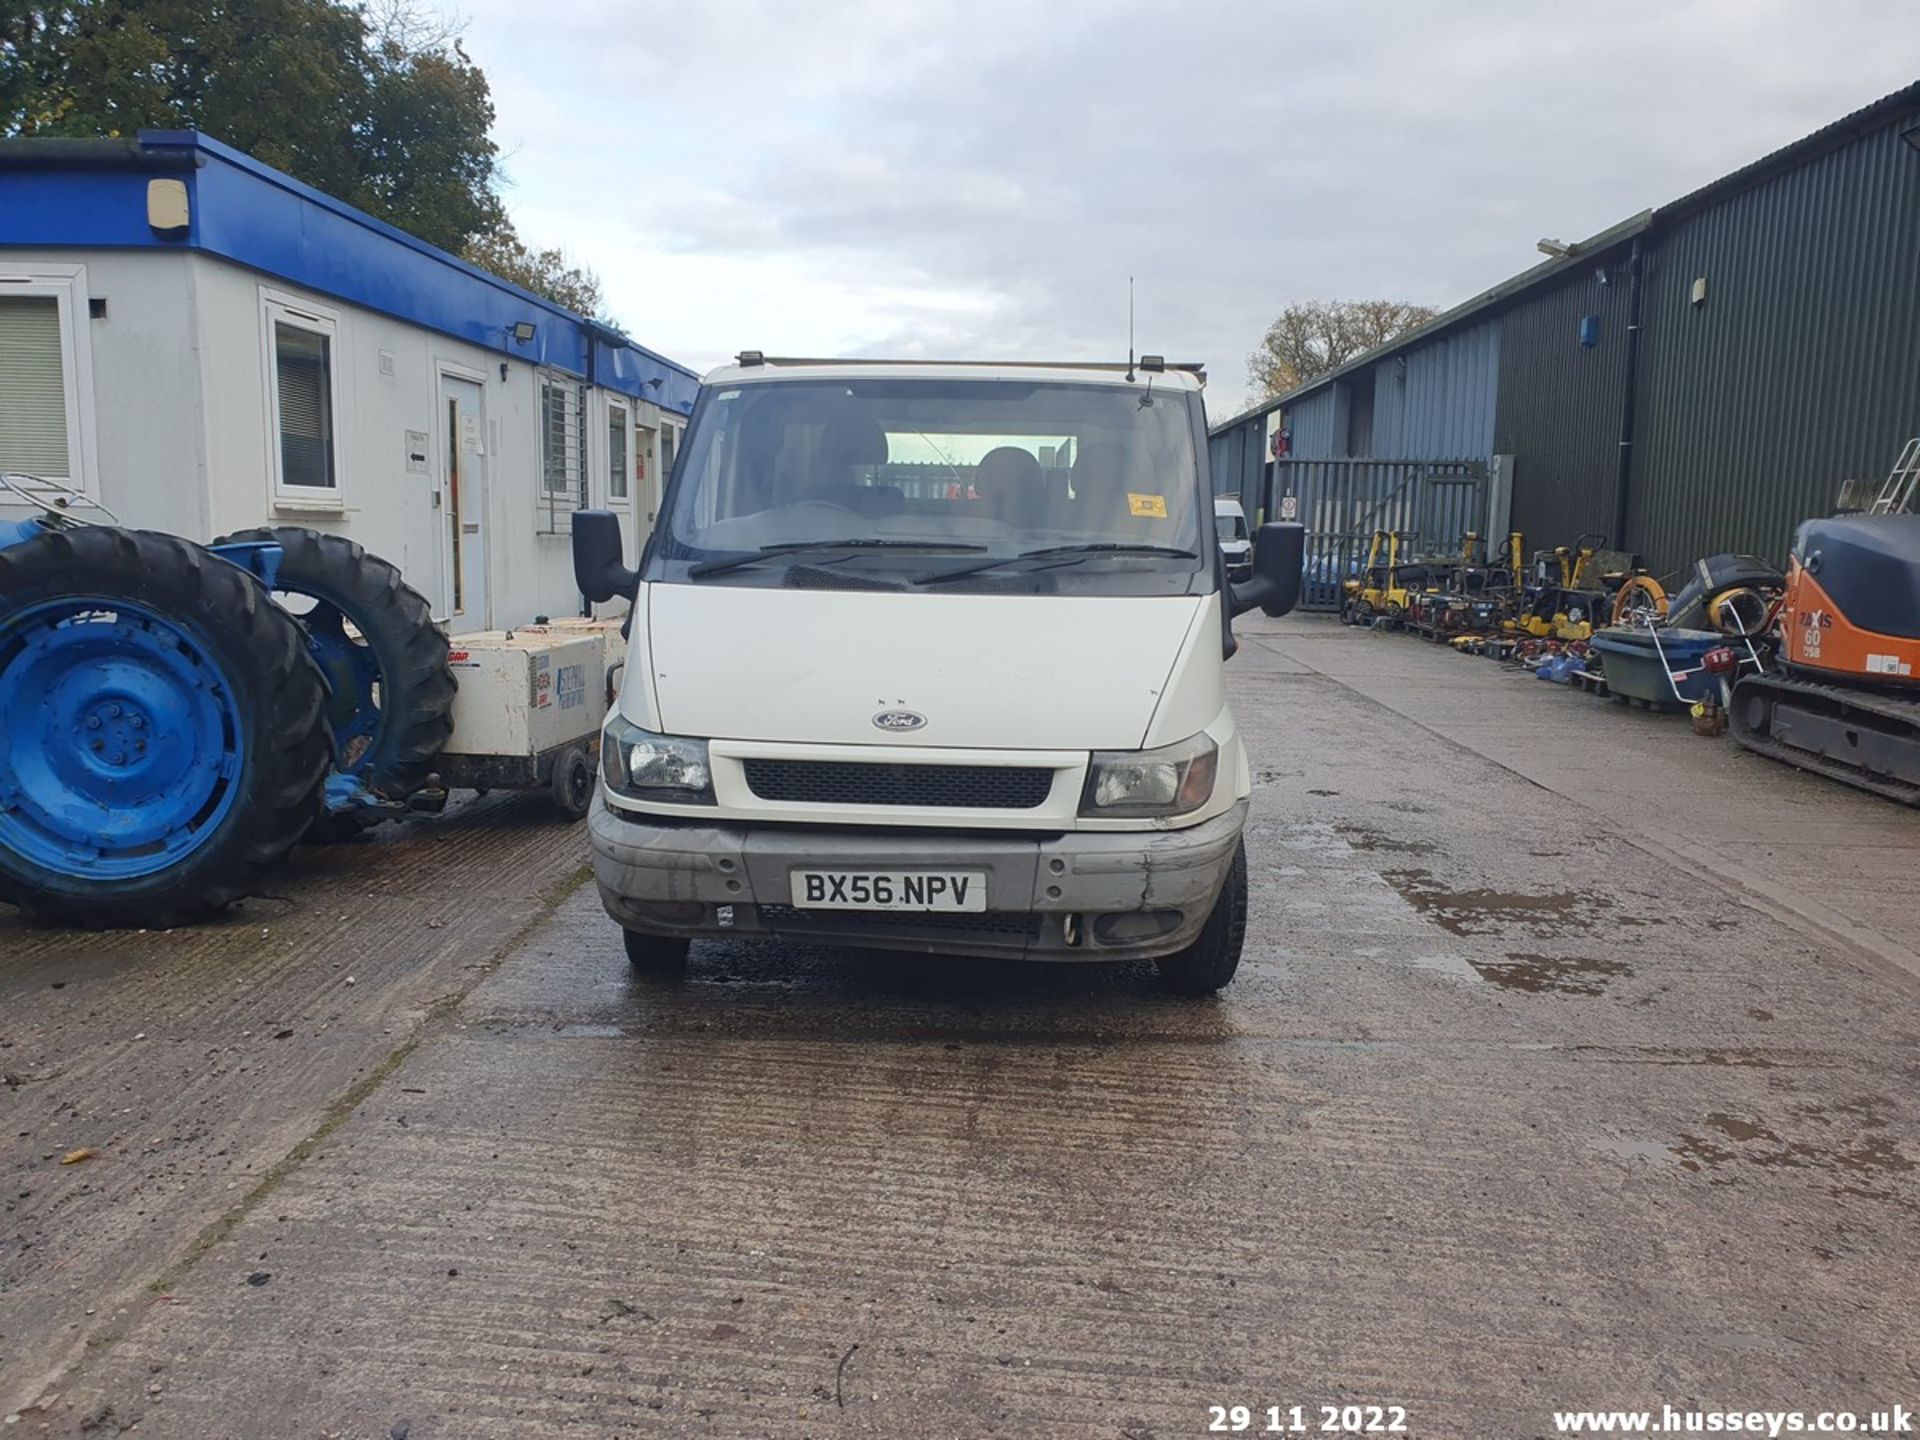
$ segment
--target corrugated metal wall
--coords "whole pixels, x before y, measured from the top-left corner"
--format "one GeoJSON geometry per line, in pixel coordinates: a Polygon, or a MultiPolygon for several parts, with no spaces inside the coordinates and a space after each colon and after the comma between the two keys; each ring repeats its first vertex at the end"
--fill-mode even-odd
{"type": "Polygon", "coordinates": [[[1335,386],[1328,385],[1286,407],[1284,414],[1292,433],[1290,455],[1295,458],[1324,459],[1340,456],[1343,446],[1344,408],[1336,404],[1335,386]]]}
{"type": "Polygon", "coordinates": [[[1241,495],[1250,517],[1259,504],[1267,466],[1267,419],[1260,414],[1253,418],[1208,438],[1208,468],[1215,495],[1241,495]]]}
{"type": "MultiPolygon", "coordinates": [[[[1805,159],[1779,172],[1736,177],[1654,214],[1642,236],[1644,285],[1627,532],[1611,543],[1638,551],[1656,573],[1670,574],[1702,555],[1733,549],[1781,559],[1800,520],[1830,512],[1842,480],[1883,475],[1904,439],[1920,432],[1920,154],[1900,137],[1920,112],[1910,91],[1875,109],[1882,127],[1821,154],[1816,135],[1805,159]],[[1705,303],[1691,303],[1692,284],[1705,278],[1705,303]]],[[[1512,454],[1512,521],[1540,548],[1615,529],[1620,426],[1626,376],[1630,245],[1623,240],[1550,280],[1501,299],[1493,311],[1372,364],[1371,456],[1394,459],[1476,459],[1512,454]],[[1580,320],[1597,317],[1597,344],[1580,344],[1580,320]]],[[[1348,454],[1355,384],[1337,379],[1286,406],[1293,458],[1318,461],[1348,454]]],[[[1264,446],[1264,419],[1247,423],[1255,446],[1264,446]]]]}
{"type": "Polygon", "coordinates": [[[1501,317],[1502,337],[1498,408],[1492,450],[1514,456],[1512,522],[1537,549],[1569,544],[1585,533],[1607,534],[1614,528],[1620,429],[1627,369],[1629,282],[1626,246],[1595,256],[1593,264],[1570,279],[1525,296],[1501,317]],[[1598,342],[1589,348],[1580,342],[1580,323],[1586,315],[1598,317],[1598,342]],[[1603,269],[1609,283],[1598,282],[1603,269]]]}
{"type": "Polygon", "coordinates": [[[1489,317],[1405,353],[1376,363],[1372,456],[1383,458],[1436,459],[1486,459],[1492,452],[1501,341],[1498,320],[1489,317]]]}
{"type": "Polygon", "coordinates": [[[1899,137],[1907,118],[1665,228],[1648,261],[1629,539],[1659,569],[1670,569],[1705,553],[1728,549],[1781,558],[1800,519],[1829,512],[1843,478],[1885,473],[1904,438],[1920,432],[1920,154],[1899,137]],[[1689,303],[1695,278],[1708,282],[1704,305],[1689,303]]]}

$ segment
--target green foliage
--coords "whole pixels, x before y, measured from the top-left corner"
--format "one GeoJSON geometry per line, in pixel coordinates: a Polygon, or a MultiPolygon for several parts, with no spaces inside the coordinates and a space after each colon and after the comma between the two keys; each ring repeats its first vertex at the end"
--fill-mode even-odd
{"type": "Polygon", "coordinates": [[[598,275],[588,266],[570,264],[561,249],[536,249],[525,244],[508,225],[495,232],[477,237],[467,245],[464,257],[474,264],[572,310],[608,324],[615,323],[605,314],[598,275]]]}
{"type": "Polygon", "coordinates": [[[28,136],[126,136],[143,127],[199,129],[436,245],[460,252],[471,238],[503,227],[505,214],[492,187],[498,151],[488,135],[494,116],[487,80],[449,33],[425,25],[402,3],[375,12],[337,0],[71,0],[0,8],[0,133],[28,136]]]}

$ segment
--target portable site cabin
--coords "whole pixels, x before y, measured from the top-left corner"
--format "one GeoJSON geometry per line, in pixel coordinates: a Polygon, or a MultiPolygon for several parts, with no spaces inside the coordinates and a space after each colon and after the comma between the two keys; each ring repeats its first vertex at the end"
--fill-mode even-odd
{"type": "Polygon", "coordinates": [[[647,532],[698,382],[695,374],[601,325],[495,277],[199,133],[144,131],[136,139],[0,141],[0,468],[60,478],[104,502],[126,524],[205,539],[258,524],[297,524],[344,535],[395,562],[457,633],[583,613],[570,558],[571,514],[588,505],[622,514],[630,554],[647,532]]]}

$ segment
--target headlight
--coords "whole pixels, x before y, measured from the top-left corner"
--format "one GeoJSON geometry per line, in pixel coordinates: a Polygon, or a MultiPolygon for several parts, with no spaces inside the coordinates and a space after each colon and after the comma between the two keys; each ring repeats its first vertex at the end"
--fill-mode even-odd
{"type": "Polygon", "coordinates": [[[610,790],[630,798],[668,803],[714,805],[707,740],[653,734],[616,714],[610,717],[602,735],[601,752],[603,775],[610,790]]]}
{"type": "Polygon", "coordinates": [[[1143,752],[1093,752],[1080,809],[1082,816],[1132,817],[1181,815],[1202,807],[1212,795],[1217,769],[1218,753],[1216,743],[1204,732],[1175,744],[1143,752]]]}

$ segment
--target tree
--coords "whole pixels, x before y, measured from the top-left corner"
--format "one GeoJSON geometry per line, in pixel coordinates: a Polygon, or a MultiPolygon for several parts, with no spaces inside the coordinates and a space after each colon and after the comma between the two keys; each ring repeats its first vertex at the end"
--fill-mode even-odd
{"type": "Polygon", "coordinates": [[[508,224],[491,233],[476,237],[465,249],[464,256],[469,262],[578,313],[608,324],[614,323],[605,312],[598,276],[587,266],[569,264],[563,252],[557,248],[535,249],[523,242],[508,224]]]}
{"type": "Polygon", "coordinates": [[[598,278],[590,268],[569,264],[560,250],[531,248],[514,232],[496,192],[498,151],[489,134],[495,114],[486,77],[463,50],[456,25],[414,0],[71,0],[61,4],[0,5],[0,135],[127,136],[142,128],[196,128],[400,228],[580,313],[605,320],[598,278]]]}
{"type": "Polygon", "coordinates": [[[1281,395],[1429,321],[1440,312],[1430,307],[1396,301],[1314,301],[1289,305],[1269,327],[1259,348],[1247,357],[1250,380],[1262,399],[1281,395]]]}
{"type": "Polygon", "coordinates": [[[197,128],[428,241],[457,252],[473,237],[505,225],[504,211],[493,188],[497,151],[488,133],[495,116],[486,79],[449,32],[419,18],[406,0],[382,0],[373,12],[341,0],[71,0],[0,9],[0,134],[64,136],[129,135],[142,127],[197,128]]]}

